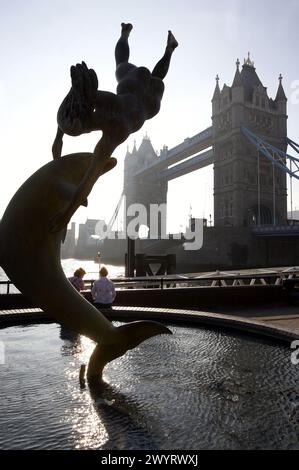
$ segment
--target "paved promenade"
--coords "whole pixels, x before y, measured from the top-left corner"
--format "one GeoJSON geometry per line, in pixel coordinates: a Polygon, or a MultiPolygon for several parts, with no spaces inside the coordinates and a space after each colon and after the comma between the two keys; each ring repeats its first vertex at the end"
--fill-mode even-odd
{"type": "MultiPolygon", "coordinates": [[[[264,322],[269,325],[272,325],[297,334],[299,337],[299,305],[297,306],[284,306],[274,307],[248,308],[236,309],[233,311],[233,315],[236,315],[242,318],[250,319],[256,321],[260,321],[264,322]]],[[[224,313],[230,313],[224,310],[223,314],[224,313]]]]}

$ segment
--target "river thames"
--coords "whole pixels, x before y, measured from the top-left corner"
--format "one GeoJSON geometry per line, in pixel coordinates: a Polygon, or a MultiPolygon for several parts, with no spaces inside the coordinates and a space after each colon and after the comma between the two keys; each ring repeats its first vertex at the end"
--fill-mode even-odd
{"type": "MultiPolygon", "coordinates": [[[[99,263],[92,260],[82,260],[71,258],[67,259],[62,259],[61,261],[63,269],[65,273],[66,277],[72,276],[75,270],[82,266],[86,272],[85,279],[95,279],[98,277],[99,269],[99,263]]],[[[111,278],[115,278],[124,275],[125,271],[124,266],[117,266],[113,265],[105,264],[108,270],[108,276],[111,278]]],[[[0,266],[0,281],[5,281],[9,279],[3,269],[0,266]]],[[[6,291],[6,286],[0,286],[0,294],[6,291]]],[[[11,287],[10,291],[13,292],[15,291],[14,287],[11,287]]]]}

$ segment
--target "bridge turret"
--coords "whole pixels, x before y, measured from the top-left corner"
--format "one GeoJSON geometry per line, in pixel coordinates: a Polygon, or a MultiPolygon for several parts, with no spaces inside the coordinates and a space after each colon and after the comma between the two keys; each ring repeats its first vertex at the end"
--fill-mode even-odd
{"type": "MultiPolygon", "coordinates": [[[[152,145],[150,138],[145,135],[137,151],[135,143],[131,154],[125,157],[124,188],[123,192],[126,198],[126,209],[133,204],[142,204],[146,209],[148,217],[150,213],[150,204],[159,204],[166,203],[167,197],[167,180],[162,180],[158,178],[156,172],[140,175],[140,171],[149,167],[156,161],[160,160],[152,145]]],[[[126,226],[130,222],[125,213],[126,226]]]]}
{"type": "Polygon", "coordinates": [[[134,140],[134,145],[132,151],[132,156],[137,157],[138,155],[136,145],[136,140],[134,140]]]}
{"type": "Polygon", "coordinates": [[[239,59],[237,59],[236,64],[236,70],[234,78],[232,85],[232,88],[240,87],[242,86],[242,82],[240,70],[240,63],[239,59]]]}
{"type": "Polygon", "coordinates": [[[220,111],[221,94],[219,84],[219,77],[217,73],[216,80],[216,84],[212,100],[212,108],[213,114],[214,114],[220,111]]]}
{"type": "Polygon", "coordinates": [[[160,151],[160,158],[167,158],[168,152],[168,146],[164,145],[162,149],[160,151]]]}
{"type": "Polygon", "coordinates": [[[286,151],[286,139],[287,135],[286,126],[286,98],[281,82],[275,100],[269,98],[267,91],[258,76],[253,62],[248,54],[240,72],[240,63],[237,59],[235,76],[231,87],[225,85],[220,93],[220,104],[218,109],[213,105],[213,133],[214,169],[214,218],[216,226],[244,226],[259,223],[271,224],[274,219],[278,223],[286,223],[287,211],[286,176],[281,172],[277,171],[275,175],[275,204],[273,204],[273,185],[272,166],[265,158],[261,157],[258,176],[257,150],[248,142],[241,132],[241,127],[245,126],[255,133],[264,136],[265,140],[286,151]],[[273,217],[273,210],[275,206],[275,217],[273,217]]]}
{"type": "Polygon", "coordinates": [[[140,165],[145,166],[149,165],[150,164],[158,158],[156,153],[152,145],[150,138],[146,135],[145,135],[139,148],[137,154],[140,165]]]}
{"type": "Polygon", "coordinates": [[[240,71],[240,63],[239,59],[237,59],[236,66],[236,70],[233,82],[231,87],[232,101],[236,103],[244,103],[244,89],[242,81],[242,79],[240,71]]]}
{"type": "MultiPolygon", "coordinates": [[[[275,100],[276,107],[279,113],[280,113],[279,122],[279,126],[278,131],[280,136],[283,138],[287,136],[287,99],[282,83],[283,76],[280,73],[279,80],[279,84],[275,100]]],[[[286,150],[286,147],[282,150],[286,150]]]]}

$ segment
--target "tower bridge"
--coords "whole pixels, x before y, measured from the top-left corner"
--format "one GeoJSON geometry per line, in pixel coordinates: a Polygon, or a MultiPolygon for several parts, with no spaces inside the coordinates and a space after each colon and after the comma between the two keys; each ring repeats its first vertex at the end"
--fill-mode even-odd
{"type": "Polygon", "coordinates": [[[285,153],[288,145],[287,134],[287,100],[280,75],[278,89],[275,99],[270,98],[267,91],[257,74],[249,55],[240,71],[240,62],[237,60],[235,75],[231,86],[224,85],[220,91],[218,75],[216,79],[216,85],[212,99],[212,126],[202,131],[171,149],[164,146],[159,156],[155,153],[148,138],[144,139],[138,151],[135,146],[131,154],[128,150],[125,160],[124,194],[127,198],[127,205],[139,201],[147,206],[151,203],[166,203],[168,181],[213,164],[214,168],[214,216],[215,226],[229,226],[240,227],[256,225],[285,225],[287,221],[287,185],[286,174],[290,173],[292,177],[297,176],[286,167],[286,171],[276,165],[273,171],[273,163],[265,158],[261,144],[257,141],[255,146],[246,130],[264,139],[272,146],[272,160],[278,159],[273,149],[285,153]]]}
{"type": "MultiPolygon", "coordinates": [[[[127,151],[124,164],[124,184],[123,193],[126,197],[126,205],[140,203],[149,209],[150,204],[161,204],[167,202],[168,181],[213,164],[214,174],[214,227],[205,229],[209,231],[209,236],[204,238],[204,246],[197,255],[202,265],[206,266],[205,260],[217,266],[276,264],[299,262],[299,226],[291,229],[292,236],[287,245],[282,243],[282,237],[288,235],[287,196],[287,174],[291,179],[291,206],[292,204],[292,182],[294,178],[299,179],[299,159],[286,153],[289,144],[293,151],[299,153],[299,146],[287,137],[287,101],[280,74],[277,92],[274,99],[269,97],[267,89],[262,83],[254,65],[248,54],[241,69],[239,60],[237,60],[235,73],[231,86],[225,84],[220,90],[218,74],[212,101],[212,122],[211,126],[170,149],[165,145],[158,156],[148,137],[144,138],[138,150],[135,144],[132,152],[127,151]],[[275,230],[269,230],[270,226],[275,226],[275,230]]],[[[194,260],[194,253],[189,256],[194,260]]]]}

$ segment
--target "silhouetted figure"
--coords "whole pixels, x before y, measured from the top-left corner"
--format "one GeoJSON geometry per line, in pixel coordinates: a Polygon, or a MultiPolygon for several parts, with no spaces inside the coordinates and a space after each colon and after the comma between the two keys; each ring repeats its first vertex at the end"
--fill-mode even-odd
{"type": "Polygon", "coordinates": [[[146,67],[137,67],[129,62],[129,48],[128,39],[133,26],[129,24],[122,23],[121,35],[116,45],[115,51],[116,67],[116,76],[118,83],[116,94],[110,92],[97,90],[98,86],[97,75],[93,69],[89,69],[84,62],[71,67],[72,87],[59,108],[57,117],[58,125],[57,134],[52,149],[54,159],[58,158],[61,154],[63,144],[62,140],[64,133],[72,136],[76,136],[93,131],[101,130],[103,134],[94,151],[94,157],[86,173],[73,198],[65,212],[57,215],[51,222],[51,231],[59,231],[66,225],[77,208],[81,205],[87,205],[87,198],[92,188],[99,176],[113,168],[116,164],[116,160],[110,157],[117,146],[124,142],[130,134],[139,130],[147,119],[151,118],[159,112],[161,101],[164,91],[164,85],[163,81],[168,71],[172,54],[178,44],[170,30],[164,55],[151,72],[146,67]]]}
{"type": "Polygon", "coordinates": [[[107,308],[111,307],[114,300],[115,300],[116,294],[115,288],[113,282],[107,278],[108,270],[104,266],[99,270],[100,278],[94,282],[91,292],[94,304],[98,309],[107,308]]]}
{"type": "Polygon", "coordinates": [[[84,269],[82,268],[78,268],[74,273],[74,275],[68,279],[70,282],[78,292],[80,292],[85,289],[85,286],[83,278],[86,273],[84,269]]]}
{"type": "Polygon", "coordinates": [[[97,75],[93,69],[88,69],[85,62],[71,67],[72,88],[60,106],[58,113],[58,129],[56,138],[53,145],[53,158],[60,157],[62,146],[62,137],[64,133],[72,136],[76,136],[98,130],[109,133],[115,138],[115,131],[121,144],[130,134],[140,129],[145,121],[156,115],[159,111],[164,89],[163,81],[168,71],[172,54],[178,44],[170,30],[164,55],[151,72],[146,67],[138,67],[128,62],[130,54],[128,40],[129,35],[133,27],[129,24],[122,23],[121,35],[116,45],[115,51],[117,87],[117,94],[97,90],[98,84],[97,75]]]}

